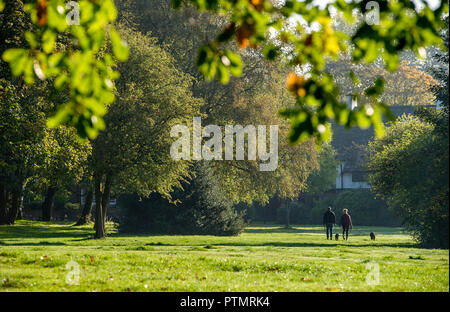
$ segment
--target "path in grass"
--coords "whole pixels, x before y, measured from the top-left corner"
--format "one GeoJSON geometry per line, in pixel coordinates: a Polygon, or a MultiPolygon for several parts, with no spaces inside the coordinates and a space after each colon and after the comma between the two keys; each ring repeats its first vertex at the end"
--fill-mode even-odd
{"type": "Polygon", "coordinates": [[[412,239],[398,228],[368,227],[358,227],[353,230],[349,241],[326,241],[322,228],[317,226],[293,226],[292,230],[277,226],[252,225],[241,235],[236,237],[144,235],[127,235],[112,233],[107,239],[97,240],[92,239],[92,225],[74,228],[67,223],[52,223],[20,221],[15,226],[0,226],[0,291],[445,291],[449,292],[449,250],[419,249],[412,239]],[[79,265],[79,285],[69,285],[77,275],[73,269],[79,265]],[[373,231],[377,233],[377,240],[373,243],[367,234],[373,231]],[[379,285],[374,278],[366,282],[379,268],[379,285]]]}

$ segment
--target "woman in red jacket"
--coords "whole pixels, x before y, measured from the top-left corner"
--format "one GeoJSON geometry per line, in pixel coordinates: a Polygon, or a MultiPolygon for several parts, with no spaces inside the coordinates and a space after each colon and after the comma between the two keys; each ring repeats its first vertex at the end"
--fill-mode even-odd
{"type": "Polygon", "coordinates": [[[351,227],[352,229],[352,223],[350,215],[348,213],[348,209],[343,209],[343,213],[344,213],[341,218],[341,225],[343,229],[343,239],[348,240],[348,231],[351,227]]]}

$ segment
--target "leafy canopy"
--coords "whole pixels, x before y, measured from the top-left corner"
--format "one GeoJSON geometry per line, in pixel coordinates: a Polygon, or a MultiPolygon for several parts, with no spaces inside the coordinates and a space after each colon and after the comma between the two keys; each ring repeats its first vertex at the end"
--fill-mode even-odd
{"type": "MultiPolygon", "coordinates": [[[[197,60],[197,65],[201,73],[208,79],[218,78],[221,83],[228,83],[230,75],[239,76],[242,71],[243,63],[239,55],[222,45],[234,38],[241,49],[249,47],[260,50],[269,61],[282,56],[290,65],[309,69],[306,74],[299,74],[299,70],[293,71],[287,78],[288,89],[297,97],[296,107],[282,110],[282,115],[291,121],[290,142],[300,142],[314,135],[319,141],[330,137],[330,127],[326,126],[330,118],[347,127],[374,125],[377,134],[383,134],[381,115],[394,119],[386,105],[378,100],[384,84],[381,78],[365,90],[365,95],[374,99],[371,103],[352,111],[338,100],[339,90],[331,74],[324,72],[326,60],[330,58],[336,59],[347,50],[349,41],[352,46],[352,61],[371,63],[381,57],[387,70],[393,71],[398,67],[400,51],[411,50],[419,54],[423,48],[431,45],[442,46],[442,40],[438,33],[443,26],[442,15],[448,13],[448,1],[442,1],[434,10],[426,3],[420,5],[408,0],[389,1],[385,0],[376,1],[379,5],[379,24],[362,23],[351,37],[332,28],[332,11],[337,12],[352,22],[354,9],[364,13],[374,13],[365,8],[368,1],[352,1],[338,0],[318,7],[313,0],[298,1],[239,0],[172,0],[173,7],[178,8],[184,3],[189,3],[201,11],[209,11],[226,16],[229,22],[213,41],[200,47],[197,60]],[[301,17],[304,21],[303,26],[298,22],[293,28],[289,26],[290,20],[301,17]]],[[[60,106],[55,116],[48,121],[50,126],[66,123],[75,125],[80,136],[94,138],[99,130],[104,128],[102,117],[106,112],[106,106],[114,101],[113,82],[119,76],[113,69],[115,59],[122,61],[127,59],[128,49],[112,25],[117,15],[113,0],[79,0],[80,25],[70,25],[65,21],[69,11],[63,0],[29,0],[25,7],[30,14],[36,30],[25,34],[30,47],[26,49],[9,49],[3,55],[3,59],[9,63],[15,76],[24,75],[26,82],[33,83],[36,76],[40,79],[52,78],[57,90],[68,89],[70,96],[68,102],[60,106]],[[69,36],[72,44],[70,48],[58,50],[56,43],[61,34],[69,36]],[[112,46],[113,55],[108,52],[108,45],[112,46]]],[[[4,8],[5,0],[0,0],[0,9],[4,8]]]]}

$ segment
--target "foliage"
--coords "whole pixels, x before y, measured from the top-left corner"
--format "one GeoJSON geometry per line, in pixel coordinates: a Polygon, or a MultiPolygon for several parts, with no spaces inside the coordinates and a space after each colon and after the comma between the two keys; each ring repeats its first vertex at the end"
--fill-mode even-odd
{"type": "Polygon", "coordinates": [[[382,77],[385,82],[383,91],[379,98],[383,102],[389,106],[398,105],[420,106],[429,105],[433,105],[436,99],[434,91],[439,84],[433,77],[422,70],[418,66],[411,64],[410,60],[402,60],[395,72],[389,72],[381,66],[377,64],[353,64],[347,55],[339,60],[327,63],[327,68],[336,80],[342,95],[347,95],[352,94],[357,95],[358,105],[368,108],[371,101],[368,97],[364,96],[363,91],[374,83],[378,77],[382,77]],[[352,83],[351,71],[359,78],[356,85],[352,83]]]}
{"type": "Polygon", "coordinates": [[[118,98],[104,118],[108,126],[108,131],[101,133],[93,143],[93,166],[98,174],[113,175],[118,191],[137,192],[141,195],[146,196],[153,192],[158,192],[168,197],[175,187],[180,186],[180,182],[189,175],[189,162],[177,162],[168,157],[170,146],[173,140],[168,134],[172,126],[178,124],[192,124],[192,116],[198,112],[201,101],[193,97],[190,91],[192,78],[176,69],[173,65],[173,58],[157,46],[152,38],[122,27],[119,31],[128,42],[131,52],[129,61],[121,65],[122,76],[117,83],[118,98]]]}
{"type": "Polygon", "coordinates": [[[385,138],[375,140],[369,144],[369,181],[375,193],[387,201],[388,205],[403,219],[407,229],[413,232],[414,237],[425,246],[448,248],[449,241],[448,230],[449,223],[448,192],[448,113],[427,111],[429,116],[435,116],[434,120],[430,118],[408,117],[401,117],[397,123],[389,128],[385,138]]]}
{"type": "MultiPolygon", "coordinates": [[[[355,190],[346,190],[342,192],[334,193],[325,193],[312,197],[312,208],[303,201],[294,202],[291,206],[291,220],[293,224],[321,224],[323,219],[323,215],[331,205],[336,216],[338,222],[344,208],[348,208],[353,221],[355,225],[374,226],[399,226],[401,221],[393,212],[389,210],[384,200],[376,199],[374,194],[369,190],[359,189],[355,190]]],[[[278,210],[277,222],[284,223],[284,208],[282,207],[278,210]]]]}
{"type": "MultiPolygon", "coordinates": [[[[130,46],[131,54],[128,62],[119,65],[122,75],[117,84],[118,99],[111,106],[105,118],[108,128],[108,132],[103,132],[93,141],[92,164],[96,197],[96,203],[102,201],[102,215],[96,215],[96,219],[103,227],[111,189],[117,193],[137,193],[142,196],[147,196],[153,192],[157,192],[170,199],[171,192],[190,176],[188,161],[175,161],[170,156],[170,147],[173,141],[169,134],[173,125],[181,124],[191,124],[193,116],[197,114],[202,101],[192,96],[191,89],[192,77],[175,69],[173,59],[170,55],[155,44],[155,39],[124,27],[119,30],[130,46]]],[[[98,237],[102,237],[106,234],[99,229],[98,237]]]]}
{"type": "MultiPolygon", "coordinates": [[[[383,133],[379,122],[381,113],[392,119],[385,104],[376,99],[382,93],[383,80],[376,80],[375,85],[366,89],[365,94],[374,98],[369,114],[366,109],[351,111],[338,101],[338,89],[331,75],[323,72],[326,58],[338,58],[340,53],[346,50],[346,36],[332,27],[330,11],[331,6],[351,22],[354,9],[367,14],[366,2],[348,2],[341,0],[319,7],[313,5],[311,0],[301,2],[293,0],[272,3],[268,0],[189,0],[191,4],[200,11],[209,11],[227,16],[227,24],[213,41],[200,47],[197,60],[198,68],[207,79],[216,77],[223,83],[229,82],[229,75],[239,76],[242,71],[242,61],[238,54],[227,48],[221,48],[234,37],[242,50],[248,47],[259,48],[267,59],[274,59],[282,54],[289,64],[295,66],[309,66],[308,74],[303,76],[292,72],[287,81],[288,87],[297,97],[297,106],[284,110],[283,115],[291,121],[292,127],[290,138],[291,142],[303,141],[312,135],[321,140],[330,136],[330,130],[326,125],[330,118],[348,127],[374,125],[378,134],[383,133]],[[306,24],[289,27],[289,19],[294,16],[301,16],[306,24]],[[270,30],[276,34],[275,39],[269,37],[270,30]]],[[[114,61],[110,53],[103,50],[109,41],[115,56],[120,62],[127,58],[128,50],[111,24],[116,18],[117,12],[112,0],[80,1],[80,25],[70,25],[66,21],[67,10],[63,0],[33,0],[26,4],[25,9],[31,16],[35,29],[25,35],[30,47],[25,49],[9,49],[3,55],[16,76],[23,74],[26,81],[31,84],[36,76],[40,79],[55,78],[54,84],[57,89],[68,89],[70,98],[68,102],[60,107],[57,114],[48,123],[53,126],[65,122],[75,125],[81,137],[96,137],[98,129],[105,127],[101,117],[106,113],[105,106],[114,100],[113,81],[119,76],[112,68],[114,61]],[[58,50],[55,43],[62,32],[70,38],[71,48],[58,50]]],[[[421,9],[409,0],[399,1],[382,1],[380,7],[380,23],[372,25],[364,22],[351,37],[353,61],[374,62],[378,56],[382,57],[388,70],[394,70],[398,64],[398,52],[410,49],[417,53],[426,46],[443,43],[438,33],[442,26],[441,15],[448,12],[448,2],[442,1],[434,11],[426,3],[421,9]]],[[[172,0],[173,7],[179,8],[184,1],[172,0]]],[[[0,9],[4,9],[3,0],[0,9]]]]}
{"type": "Polygon", "coordinates": [[[336,212],[337,220],[340,220],[340,217],[344,208],[348,209],[354,224],[363,225],[392,226],[400,226],[400,221],[388,208],[385,202],[379,199],[376,199],[374,194],[369,190],[362,189],[360,190],[350,190],[339,193],[332,204],[336,212]]]}
{"type": "Polygon", "coordinates": [[[75,130],[71,128],[63,126],[59,126],[51,129],[46,129],[46,134],[39,147],[43,152],[43,161],[37,167],[37,178],[45,185],[50,185],[67,187],[79,182],[83,176],[87,163],[88,158],[91,152],[91,145],[87,142],[81,142],[77,136],[75,130]]]}
{"type": "Polygon", "coordinates": [[[239,213],[234,209],[233,204],[218,187],[217,179],[208,170],[207,165],[196,166],[196,176],[189,184],[185,183],[182,191],[177,191],[171,196],[180,203],[176,205],[156,194],[147,199],[139,199],[134,195],[126,195],[119,198],[119,203],[123,216],[119,228],[119,232],[146,233],[222,235],[236,235],[241,233],[247,224],[243,218],[243,212],[239,213]]]}
{"type": "MultiPolygon", "coordinates": [[[[352,12],[357,8],[363,13],[369,13],[365,7],[366,1],[358,2],[337,1],[320,7],[312,5],[312,1],[288,1],[273,4],[267,0],[256,1],[207,0],[209,1],[189,0],[197,9],[227,15],[229,22],[213,41],[201,47],[198,54],[197,65],[204,76],[208,79],[216,77],[223,82],[227,82],[229,73],[236,75],[237,56],[230,49],[222,48],[222,44],[235,38],[239,47],[243,50],[249,46],[260,49],[267,59],[273,59],[282,54],[291,66],[309,66],[307,74],[303,75],[293,72],[287,78],[288,89],[295,94],[297,101],[295,108],[285,109],[282,114],[291,121],[292,128],[290,138],[291,142],[303,141],[311,135],[321,140],[330,136],[330,130],[325,126],[329,119],[335,119],[338,123],[351,127],[357,125],[364,128],[374,125],[377,134],[382,134],[381,113],[392,120],[393,118],[385,104],[379,101],[384,84],[382,79],[377,79],[374,85],[365,89],[365,95],[373,98],[369,109],[363,107],[355,111],[348,110],[344,104],[338,101],[338,89],[331,75],[323,72],[327,58],[338,58],[340,53],[345,51],[347,37],[341,32],[334,30],[331,23],[330,6],[350,21],[353,20],[352,12]],[[306,23],[289,27],[288,20],[294,15],[300,15],[306,23]],[[268,34],[270,29],[275,38],[271,39],[268,34]]],[[[433,44],[443,44],[438,32],[443,26],[441,15],[448,11],[448,3],[442,1],[437,9],[433,10],[426,4],[420,9],[409,1],[382,1],[379,14],[380,23],[371,25],[363,23],[351,37],[353,62],[363,61],[371,63],[381,56],[387,69],[391,72],[397,68],[399,60],[398,52],[410,49],[418,54],[423,47],[433,44]]],[[[175,8],[181,7],[182,0],[171,1],[175,8]]]]}
{"type": "MultiPolygon", "coordinates": [[[[14,76],[23,76],[26,83],[33,84],[36,77],[41,80],[51,79],[56,90],[68,92],[69,97],[68,101],[59,107],[58,111],[48,122],[48,126],[56,126],[63,123],[74,125],[82,138],[88,137],[92,138],[96,136],[99,129],[104,129],[104,123],[102,117],[106,112],[106,105],[114,101],[114,86],[113,81],[118,78],[118,73],[112,69],[115,61],[112,55],[106,51],[106,45],[110,43],[115,57],[120,61],[126,60],[128,56],[128,49],[114,28],[111,24],[116,18],[117,13],[113,0],[92,1],[86,0],[78,1],[79,9],[79,24],[73,19],[70,23],[70,19],[76,12],[62,0],[34,0],[27,2],[24,6],[24,11],[31,15],[33,30],[28,31],[24,34],[29,47],[9,49],[3,53],[3,60],[9,63],[14,76]],[[60,44],[63,39],[67,40],[65,45],[60,44]]],[[[11,5],[16,1],[8,0],[6,4],[11,5]]]]}
{"type": "Polygon", "coordinates": [[[444,42],[445,48],[446,46],[446,51],[432,47],[428,53],[429,57],[427,59],[426,70],[437,80],[439,84],[434,91],[438,100],[441,101],[441,106],[448,110],[449,96],[449,50],[449,14],[444,19],[446,25],[441,32],[441,36],[444,42]]]}
{"type": "Polygon", "coordinates": [[[202,98],[204,103],[200,109],[202,114],[202,125],[212,124],[221,126],[228,125],[279,125],[279,163],[275,172],[259,172],[258,161],[219,161],[211,163],[211,167],[222,188],[235,203],[256,201],[265,202],[276,193],[289,198],[297,196],[306,186],[305,181],[310,172],[317,167],[317,153],[311,140],[297,146],[290,146],[287,141],[289,124],[276,114],[280,108],[294,105],[296,99],[285,89],[284,78],[287,67],[280,62],[267,62],[259,52],[247,51],[241,55],[246,64],[240,77],[231,77],[228,84],[224,85],[214,81],[206,83],[191,60],[196,57],[197,46],[218,32],[225,19],[206,12],[199,12],[191,6],[184,7],[180,10],[172,10],[169,3],[165,0],[137,2],[119,1],[118,6],[122,15],[118,20],[128,25],[133,25],[143,33],[148,32],[155,36],[162,48],[174,56],[177,67],[197,78],[193,82],[192,88],[195,95],[202,98]]]}
{"type": "Polygon", "coordinates": [[[313,171],[308,178],[307,185],[307,193],[312,194],[317,194],[325,192],[331,189],[335,186],[337,173],[336,169],[339,163],[336,157],[336,152],[331,144],[322,144],[318,157],[319,165],[319,170],[313,171]]]}

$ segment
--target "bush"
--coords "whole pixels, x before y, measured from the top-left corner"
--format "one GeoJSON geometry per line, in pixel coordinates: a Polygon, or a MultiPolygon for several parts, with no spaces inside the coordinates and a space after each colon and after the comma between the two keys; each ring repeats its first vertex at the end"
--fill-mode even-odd
{"type": "Polygon", "coordinates": [[[389,206],[403,221],[405,227],[422,246],[433,248],[449,248],[449,165],[448,152],[449,148],[448,131],[448,111],[422,110],[419,117],[405,116],[399,118],[396,123],[388,128],[384,137],[375,139],[368,147],[369,154],[368,169],[370,170],[369,181],[377,195],[386,200],[389,206]]]}
{"type": "Polygon", "coordinates": [[[352,218],[352,222],[356,225],[377,226],[400,226],[401,222],[399,218],[392,213],[387,207],[386,203],[383,201],[375,198],[374,194],[370,190],[364,189],[359,190],[349,190],[341,192],[338,194],[332,206],[335,210],[337,218],[339,221],[342,214],[342,209],[347,208],[352,218]]]}
{"type": "Polygon", "coordinates": [[[384,201],[375,198],[374,194],[370,190],[364,189],[356,189],[354,190],[347,190],[339,192],[336,194],[330,194],[322,196],[320,199],[315,201],[312,211],[312,219],[314,224],[321,224],[324,213],[330,205],[331,206],[336,215],[337,222],[339,222],[343,209],[347,208],[352,218],[353,225],[374,226],[401,226],[401,220],[391,212],[384,201]]]}
{"type": "Polygon", "coordinates": [[[153,194],[148,198],[141,199],[136,195],[126,195],[118,197],[118,206],[121,210],[122,216],[119,227],[119,232],[140,232],[164,234],[192,234],[225,235],[239,235],[248,224],[245,218],[246,207],[234,207],[230,201],[224,196],[216,186],[213,179],[202,169],[198,169],[197,177],[188,184],[184,184],[184,190],[177,191],[172,195],[173,199],[181,202],[175,205],[157,194],[153,194]]]}

